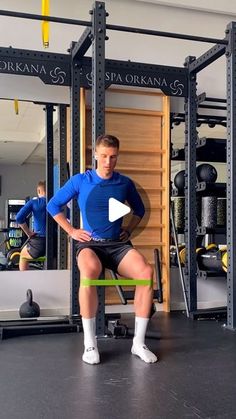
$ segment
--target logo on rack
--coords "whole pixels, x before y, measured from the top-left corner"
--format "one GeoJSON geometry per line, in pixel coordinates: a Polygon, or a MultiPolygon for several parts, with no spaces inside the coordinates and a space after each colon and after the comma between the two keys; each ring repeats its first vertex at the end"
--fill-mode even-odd
{"type": "Polygon", "coordinates": [[[63,71],[62,71],[60,67],[55,67],[54,69],[50,71],[50,75],[52,79],[52,83],[57,84],[63,84],[66,76],[66,73],[63,71]]]}
{"type": "Polygon", "coordinates": [[[176,80],[170,84],[170,89],[172,90],[172,94],[175,95],[179,96],[182,95],[183,89],[184,89],[184,85],[182,83],[181,84],[179,80],[176,80]]]}

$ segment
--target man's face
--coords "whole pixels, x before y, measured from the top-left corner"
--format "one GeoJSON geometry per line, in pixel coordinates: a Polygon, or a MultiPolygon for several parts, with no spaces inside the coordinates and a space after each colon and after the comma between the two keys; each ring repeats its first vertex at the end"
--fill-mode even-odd
{"type": "Polygon", "coordinates": [[[45,192],[43,188],[39,186],[37,188],[37,195],[40,197],[45,196],[45,192]]]}
{"type": "Polygon", "coordinates": [[[113,172],[117,162],[118,154],[118,149],[115,147],[109,147],[101,145],[100,145],[96,147],[96,149],[95,156],[97,161],[97,165],[98,171],[107,175],[113,172]]]}

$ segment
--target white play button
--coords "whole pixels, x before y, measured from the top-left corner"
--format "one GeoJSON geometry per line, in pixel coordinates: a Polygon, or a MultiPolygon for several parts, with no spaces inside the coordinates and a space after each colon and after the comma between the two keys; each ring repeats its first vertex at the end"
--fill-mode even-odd
{"type": "Polygon", "coordinates": [[[130,212],[130,208],[114,198],[109,198],[109,221],[112,222],[122,217],[130,212]]]}

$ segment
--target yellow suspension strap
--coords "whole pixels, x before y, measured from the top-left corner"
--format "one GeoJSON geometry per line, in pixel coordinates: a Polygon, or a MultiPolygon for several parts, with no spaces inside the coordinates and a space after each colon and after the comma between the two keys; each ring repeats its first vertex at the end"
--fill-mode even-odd
{"type": "MultiPolygon", "coordinates": [[[[49,47],[49,22],[47,21],[42,21],[42,37],[44,49],[49,47]]],[[[50,0],[42,0],[42,15],[45,16],[49,16],[50,4],[50,0]]]]}
{"type": "Polygon", "coordinates": [[[221,255],[222,269],[225,271],[223,272],[227,272],[228,262],[228,260],[227,249],[221,249],[221,255]]]}
{"type": "Polygon", "coordinates": [[[135,285],[142,286],[152,286],[153,282],[152,280],[142,279],[133,279],[135,280],[129,279],[97,279],[99,280],[93,279],[81,279],[80,285],[85,287],[92,286],[137,286],[135,285]]]}
{"type": "Polygon", "coordinates": [[[179,256],[182,267],[183,266],[185,265],[186,257],[186,249],[187,248],[183,247],[179,250],[179,256]]]}
{"type": "MultiPolygon", "coordinates": [[[[182,266],[184,266],[186,261],[186,248],[184,247],[182,247],[180,251],[179,249],[179,255],[180,261],[182,266]]],[[[196,248],[196,253],[197,257],[198,257],[206,251],[205,247],[199,247],[201,248],[196,248]]]]}
{"type": "Polygon", "coordinates": [[[203,245],[202,247],[196,248],[196,254],[198,265],[201,266],[201,255],[206,253],[206,249],[203,245]]]}
{"type": "Polygon", "coordinates": [[[206,247],[206,250],[218,250],[218,248],[217,244],[212,243],[210,244],[206,247]]]}
{"type": "Polygon", "coordinates": [[[19,101],[16,99],[14,99],[14,104],[15,114],[18,115],[19,113],[19,101]]]}

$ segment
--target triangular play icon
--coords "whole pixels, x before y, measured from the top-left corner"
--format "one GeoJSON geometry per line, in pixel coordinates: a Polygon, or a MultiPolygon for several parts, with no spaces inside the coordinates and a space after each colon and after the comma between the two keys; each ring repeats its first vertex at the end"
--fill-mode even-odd
{"type": "Polygon", "coordinates": [[[131,211],[130,207],[127,206],[122,203],[114,198],[109,198],[109,221],[112,222],[113,222],[127,214],[131,211]]]}

